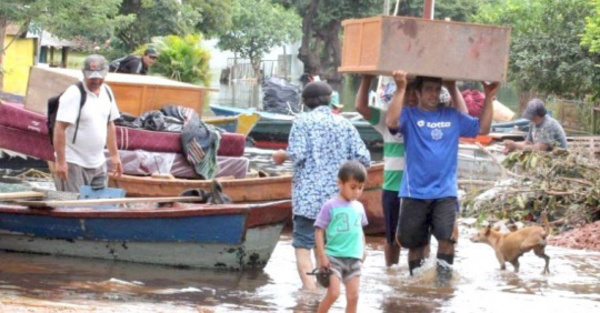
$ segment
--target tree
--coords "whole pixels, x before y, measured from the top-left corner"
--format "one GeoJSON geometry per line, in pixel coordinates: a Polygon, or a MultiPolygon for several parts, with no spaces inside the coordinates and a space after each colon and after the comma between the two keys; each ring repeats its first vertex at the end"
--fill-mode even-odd
{"type": "Polygon", "coordinates": [[[305,71],[318,73],[330,81],[340,81],[342,76],[336,71],[341,63],[341,44],[340,37],[342,20],[350,18],[358,18],[380,14],[384,3],[379,0],[339,0],[335,1],[305,0],[276,0],[287,7],[293,7],[303,16],[302,25],[302,41],[298,57],[304,64],[305,71]]]}
{"type": "Polygon", "coordinates": [[[585,20],[586,23],[585,27],[585,31],[582,37],[582,44],[584,47],[588,47],[590,52],[596,53],[600,52],[600,0],[590,0],[593,6],[593,10],[590,16],[587,16],[585,20]]]}
{"type": "Polygon", "coordinates": [[[218,37],[219,35],[223,34],[232,27],[232,15],[231,0],[188,0],[184,2],[184,11],[188,11],[188,8],[197,8],[201,15],[199,19],[194,20],[190,19],[194,24],[195,29],[203,33],[208,38],[218,37]]]}
{"type": "Polygon", "coordinates": [[[599,58],[598,54],[593,54],[581,47],[580,35],[584,32],[586,17],[592,9],[591,3],[587,0],[506,0],[482,7],[476,17],[477,21],[492,24],[504,25],[512,27],[509,71],[510,79],[516,83],[520,90],[535,90],[547,95],[550,94],[575,98],[581,98],[588,94],[592,93],[600,81],[600,72],[593,64],[598,64],[599,58]]]}
{"type": "MultiPolygon", "coordinates": [[[[110,35],[117,26],[127,22],[131,18],[127,16],[116,16],[121,0],[107,0],[103,1],[87,0],[1,0],[0,5],[0,45],[2,49],[0,55],[0,69],[2,66],[4,51],[10,47],[10,43],[5,46],[6,28],[9,23],[17,25],[22,33],[32,29],[31,25],[38,25],[38,32],[40,27],[48,30],[59,37],[70,38],[77,36],[84,36],[91,39],[100,38],[105,38],[110,35]]],[[[3,76],[0,70],[0,90],[3,84],[3,76]]]]}
{"type": "MultiPolygon", "coordinates": [[[[341,63],[341,22],[346,19],[381,15],[383,10],[383,0],[339,0],[335,1],[307,0],[275,0],[286,7],[293,7],[303,16],[302,33],[302,41],[298,56],[303,63],[306,72],[314,72],[320,74],[330,81],[340,81],[342,76],[336,71],[341,63]]],[[[436,2],[435,18],[443,18],[447,17],[457,21],[464,21],[469,17],[477,12],[477,8],[481,3],[499,0],[456,0],[454,1],[440,1],[436,2]]],[[[400,2],[398,15],[421,17],[423,9],[423,0],[406,0],[400,2]]],[[[393,14],[394,5],[392,5],[389,14],[393,14]]]]}
{"type": "MultiPolygon", "coordinates": [[[[478,12],[478,8],[483,4],[497,2],[503,0],[455,0],[451,1],[435,1],[434,19],[443,19],[448,18],[454,21],[468,21],[478,12]]],[[[422,17],[424,1],[422,0],[406,0],[400,1],[400,5],[398,15],[401,16],[407,16],[422,17]]]]}
{"type": "MultiPolygon", "coordinates": [[[[210,85],[210,71],[209,67],[210,55],[209,51],[201,47],[202,36],[189,34],[184,37],[173,35],[165,37],[158,37],[154,39],[152,44],[160,51],[159,58],[155,64],[150,68],[151,72],[165,75],[172,79],[197,84],[201,83],[206,86],[210,85]]],[[[142,46],[139,52],[141,53],[145,47],[142,46]]]]}
{"type": "Polygon", "coordinates": [[[300,38],[300,32],[301,18],[292,10],[285,9],[281,5],[273,4],[268,0],[234,0],[232,3],[233,12],[232,17],[232,28],[223,35],[219,37],[218,47],[223,50],[230,50],[235,53],[239,53],[240,57],[249,59],[256,75],[261,81],[260,65],[262,56],[273,48],[283,44],[296,41],[300,38]]]}
{"type": "Polygon", "coordinates": [[[134,51],[138,46],[148,43],[155,36],[177,35],[182,36],[197,32],[213,36],[223,33],[231,26],[231,0],[188,0],[184,1],[174,0],[124,0],[118,13],[125,16],[130,15],[135,16],[135,20],[131,23],[118,28],[115,33],[116,41],[110,45],[124,52],[134,51]]]}

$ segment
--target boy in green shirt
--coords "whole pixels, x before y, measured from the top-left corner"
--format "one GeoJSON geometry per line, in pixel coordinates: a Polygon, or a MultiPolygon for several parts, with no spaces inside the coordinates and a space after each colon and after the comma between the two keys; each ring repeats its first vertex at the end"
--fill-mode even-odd
{"type": "Polygon", "coordinates": [[[321,272],[331,272],[330,281],[326,296],[320,304],[317,313],[327,312],[331,306],[337,299],[340,293],[340,282],[344,283],[346,289],[347,305],[346,312],[356,312],[357,308],[362,262],[365,257],[365,237],[362,228],[368,224],[363,204],[357,200],[362,194],[367,175],[366,170],[361,163],[354,161],[348,161],[341,166],[338,175],[339,194],[325,203],[322,207],[315,222],[315,238],[316,252],[321,272]]]}

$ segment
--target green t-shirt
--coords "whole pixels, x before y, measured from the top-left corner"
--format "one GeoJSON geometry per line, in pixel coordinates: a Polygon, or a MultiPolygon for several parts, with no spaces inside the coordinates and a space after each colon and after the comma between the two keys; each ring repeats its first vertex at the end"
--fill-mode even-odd
{"type": "Polygon", "coordinates": [[[327,201],[322,207],[315,222],[314,226],[325,230],[326,238],[325,251],[327,255],[335,257],[362,259],[364,250],[363,242],[364,238],[363,229],[368,223],[365,211],[361,202],[357,201],[346,201],[336,197],[327,201]]]}
{"type": "Polygon", "coordinates": [[[383,151],[384,163],[384,180],[382,189],[392,191],[399,191],[403,173],[405,166],[405,148],[402,136],[399,133],[395,135],[391,134],[385,122],[386,110],[373,107],[368,107],[371,111],[371,117],[368,122],[382,135],[384,143],[383,151]]]}

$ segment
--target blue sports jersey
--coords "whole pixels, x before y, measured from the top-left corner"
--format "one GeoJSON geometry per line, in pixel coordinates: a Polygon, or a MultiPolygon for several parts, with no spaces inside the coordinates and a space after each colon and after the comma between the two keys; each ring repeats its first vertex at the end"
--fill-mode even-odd
{"type": "Polygon", "coordinates": [[[445,197],[457,197],[457,162],[459,137],[476,137],[479,131],[479,120],[452,108],[443,107],[435,111],[426,111],[416,107],[404,107],[399,121],[400,125],[400,131],[404,137],[405,143],[405,151],[406,165],[399,196],[420,199],[437,199],[445,197]]]}

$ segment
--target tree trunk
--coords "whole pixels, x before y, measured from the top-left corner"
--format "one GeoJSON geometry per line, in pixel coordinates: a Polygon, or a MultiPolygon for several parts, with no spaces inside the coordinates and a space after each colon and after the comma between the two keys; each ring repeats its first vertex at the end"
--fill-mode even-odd
{"type": "Polygon", "coordinates": [[[5,16],[0,16],[0,91],[3,91],[3,84],[4,76],[3,72],[4,66],[4,56],[5,52],[4,49],[6,34],[8,22],[5,16]]]}
{"type": "Polygon", "coordinates": [[[328,60],[330,63],[328,64],[329,72],[329,80],[338,82],[342,79],[341,75],[338,71],[338,68],[341,64],[341,43],[339,37],[339,32],[342,23],[338,20],[331,22],[328,26],[328,30],[326,33],[327,37],[326,41],[328,44],[328,49],[327,53],[329,56],[328,60]]]}
{"type": "Polygon", "coordinates": [[[257,81],[257,83],[261,83],[262,82],[263,74],[260,68],[261,62],[261,58],[259,57],[250,57],[251,64],[255,74],[257,81]]]}
{"type": "Polygon", "coordinates": [[[310,44],[312,36],[312,27],[311,27],[313,18],[316,14],[317,9],[319,4],[319,0],[312,0],[308,7],[307,13],[304,15],[302,27],[303,36],[302,37],[302,42],[301,46],[299,50],[298,58],[304,65],[304,72],[316,74],[320,68],[320,64],[318,56],[315,52],[310,50],[310,44]]]}
{"type": "Polygon", "coordinates": [[[341,44],[339,38],[339,32],[341,25],[341,21],[332,21],[324,28],[319,30],[316,37],[321,39],[325,44],[323,49],[314,49],[318,51],[323,51],[321,62],[322,67],[326,72],[323,77],[329,81],[341,81],[341,76],[337,70],[341,63],[341,44]]]}

